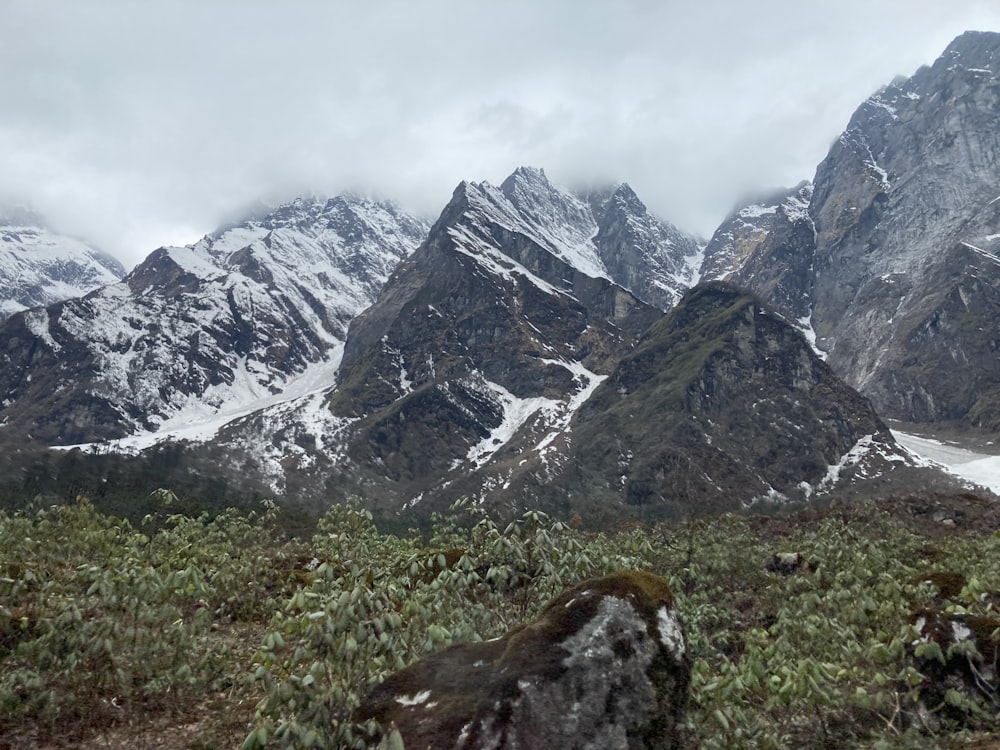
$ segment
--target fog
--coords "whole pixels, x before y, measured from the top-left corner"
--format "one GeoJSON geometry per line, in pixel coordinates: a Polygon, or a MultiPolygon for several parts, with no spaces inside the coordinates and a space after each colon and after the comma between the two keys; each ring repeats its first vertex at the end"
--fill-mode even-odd
{"type": "Polygon", "coordinates": [[[34,207],[61,231],[87,238],[131,267],[159,245],[191,242],[257,201],[279,202],[303,194],[331,195],[349,189],[392,199],[405,208],[435,217],[461,179],[498,183],[518,165],[542,166],[557,185],[627,180],[655,214],[707,237],[742,195],[807,180],[860,102],[894,77],[930,63],[964,29],[1000,30],[1000,7],[971,1],[693,2],[458,2],[173,2],[0,0],[0,201],[34,207]]]}

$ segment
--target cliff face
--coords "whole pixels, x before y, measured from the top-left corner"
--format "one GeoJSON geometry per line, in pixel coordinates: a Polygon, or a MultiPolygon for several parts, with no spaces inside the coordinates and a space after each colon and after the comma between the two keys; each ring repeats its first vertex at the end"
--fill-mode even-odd
{"type": "Polygon", "coordinates": [[[861,105],[816,171],[811,197],[803,188],[788,196],[742,209],[721,226],[707,249],[703,277],[728,279],[760,295],[788,320],[800,321],[839,376],[870,398],[882,416],[920,422],[952,420],[995,429],[1000,423],[1000,259],[1000,34],[969,32],[956,39],[933,65],[888,85],[861,105]],[[794,204],[807,205],[807,212],[782,210],[794,204]]]}
{"type": "Polygon", "coordinates": [[[722,223],[706,246],[700,275],[706,280],[723,280],[749,290],[766,300],[774,310],[810,334],[813,288],[813,256],[815,252],[815,228],[808,211],[813,191],[811,183],[803,183],[792,189],[740,208],[722,223]]]}

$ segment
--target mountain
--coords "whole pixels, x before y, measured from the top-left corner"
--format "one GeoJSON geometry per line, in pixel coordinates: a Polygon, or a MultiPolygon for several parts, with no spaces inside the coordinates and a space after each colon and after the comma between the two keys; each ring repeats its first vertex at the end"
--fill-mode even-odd
{"type": "Polygon", "coordinates": [[[596,513],[601,507],[630,506],[653,515],[726,512],[758,504],[775,505],[804,500],[915,465],[898,446],[868,400],[843,383],[815,353],[803,335],[753,295],[714,281],[694,287],[670,313],[651,327],[578,412],[574,421],[572,458],[566,468],[568,490],[586,498],[596,513]]]}
{"type": "Polygon", "coordinates": [[[601,259],[611,278],[643,300],[665,311],[674,306],[688,288],[697,283],[703,256],[702,241],[651,215],[641,200],[626,182],[606,194],[592,193],[586,196],[598,221],[598,230],[593,239],[601,259]]]}
{"type": "Polygon", "coordinates": [[[8,395],[0,407],[0,440],[31,440],[58,445],[107,440],[226,415],[331,382],[350,320],[373,301],[390,272],[424,237],[427,225],[390,205],[344,195],[330,200],[301,199],[208,237],[191,246],[158,248],[119,283],[107,285],[79,298],[15,314],[0,326],[0,390],[8,395]]]}
{"type": "MultiPolygon", "coordinates": [[[[956,39],[933,65],[919,69],[911,78],[898,78],[862,103],[815,173],[811,196],[797,195],[796,204],[808,200],[807,213],[797,209],[782,220],[779,209],[772,213],[775,224],[756,223],[754,250],[729,271],[724,262],[727,230],[720,228],[706,250],[706,256],[720,259],[715,267],[702,269],[707,278],[728,278],[759,294],[793,321],[808,313],[816,341],[834,371],[869,398],[884,417],[917,422],[952,422],[995,430],[1000,426],[1000,340],[996,326],[1000,305],[1000,33],[967,32],[956,39]]],[[[740,214],[758,210],[747,206],[740,214]]]]}
{"type": "Polygon", "coordinates": [[[28,308],[45,306],[66,299],[82,296],[96,288],[119,281],[125,274],[125,270],[118,261],[80,240],[57,233],[49,229],[42,217],[27,209],[0,206],[0,320],[28,308]]]}
{"type": "Polygon", "coordinates": [[[801,500],[911,464],[865,399],[839,381],[792,326],[731,286],[697,286],[666,316],[606,277],[607,267],[590,240],[592,227],[572,196],[550,185],[539,170],[520,169],[498,188],[486,183],[461,183],[421,247],[395,270],[376,303],[351,322],[335,388],[259,411],[220,430],[219,441],[253,457],[249,464],[280,469],[274,489],[300,498],[311,493],[320,502],[354,495],[382,515],[426,515],[465,495],[506,515],[538,506],[565,516],[577,511],[596,524],[627,516],[654,517],[801,500]]]}
{"type": "Polygon", "coordinates": [[[318,465],[335,477],[323,485],[357,490],[393,511],[444,485],[462,485],[471,474],[510,448],[510,439],[561,431],[572,413],[661,312],[611,281],[591,239],[596,226],[586,204],[550,184],[542,171],[520,168],[498,188],[488,183],[461,183],[423,245],[393,273],[376,303],[351,322],[335,390],[295,406],[283,405],[249,418],[221,435],[245,447],[259,444],[263,435],[273,435],[259,459],[260,464],[288,466],[292,455],[304,455],[295,468],[318,465]]]}
{"type": "Polygon", "coordinates": [[[705,247],[700,276],[707,280],[722,280],[752,291],[767,300],[773,309],[801,328],[810,338],[814,338],[810,321],[813,285],[812,267],[815,244],[815,227],[808,212],[813,189],[812,183],[804,182],[792,189],[766,196],[735,211],[721,224],[705,247]]]}

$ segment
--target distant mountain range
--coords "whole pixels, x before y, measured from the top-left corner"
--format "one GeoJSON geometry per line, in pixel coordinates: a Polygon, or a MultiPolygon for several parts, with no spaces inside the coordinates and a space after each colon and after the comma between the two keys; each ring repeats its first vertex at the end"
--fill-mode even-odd
{"type": "Polygon", "coordinates": [[[183,247],[159,248],[126,277],[80,296],[18,312],[0,326],[0,441],[11,447],[89,444],[99,451],[140,451],[169,438],[189,471],[224,476],[229,486],[262,489],[315,507],[352,495],[385,517],[423,517],[463,495],[507,515],[533,506],[607,525],[623,518],[724,511],[946,481],[898,447],[881,417],[995,428],[1000,424],[997,313],[1000,236],[999,101],[1000,35],[970,32],[957,39],[934,65],[893,83],[864,102],[811,180],[736,209],[706,243],[651,215],[628,184],[575,193],[553,185],[542,170],[520,167],[501,184],[462,182],[433,226],[390,205],[350,196],[294,202],[183,247]]]}

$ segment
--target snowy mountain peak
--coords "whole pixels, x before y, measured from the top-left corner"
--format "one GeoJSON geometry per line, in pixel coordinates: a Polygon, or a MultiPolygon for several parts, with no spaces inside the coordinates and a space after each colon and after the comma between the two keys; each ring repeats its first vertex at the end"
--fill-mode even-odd
{"type": "Polygon", "coordinates": [[[647,208],[635,192],[627,182],[623,182],[617,187],[612,195],[612,200],[630,212],[637,216],[643,216],[647,214],[647,208]]]}
{"type": "Polygon", "coordinates": [[[45,220],[31,209],[22,207],[0,206],[0,320],[27,308],[42,306],[83,295],[100,286],[116,282],[125,274],[125,270],[119,262],[79,239],[59,234],[47,228],[45,220]]]}
{"type": "Polygon", "coordinates": [[[0,416],[8,433],[21,427],[47,443],[62,444],[123,437],[138,431],[163,431],[219,418],[288,392],[298,393],[300,380],[314,378],[318,367],[332,383],[332,370],[339,359],[348,323],[372,302],[393,269],[424,239],[427,225],[387,204],[352,198],[341,201],[303,198],[186,247],[162,247],[153,252],[122,283],[108,285],[85,297],[48,310],[44,323],[13,319],[0,329],[0,389],[12,395],[0,416]],[[46,423],[32,425],[31,404],[48,400],[46,423]],[[53,404],[53,391],[63,395],[53,404]]]}

